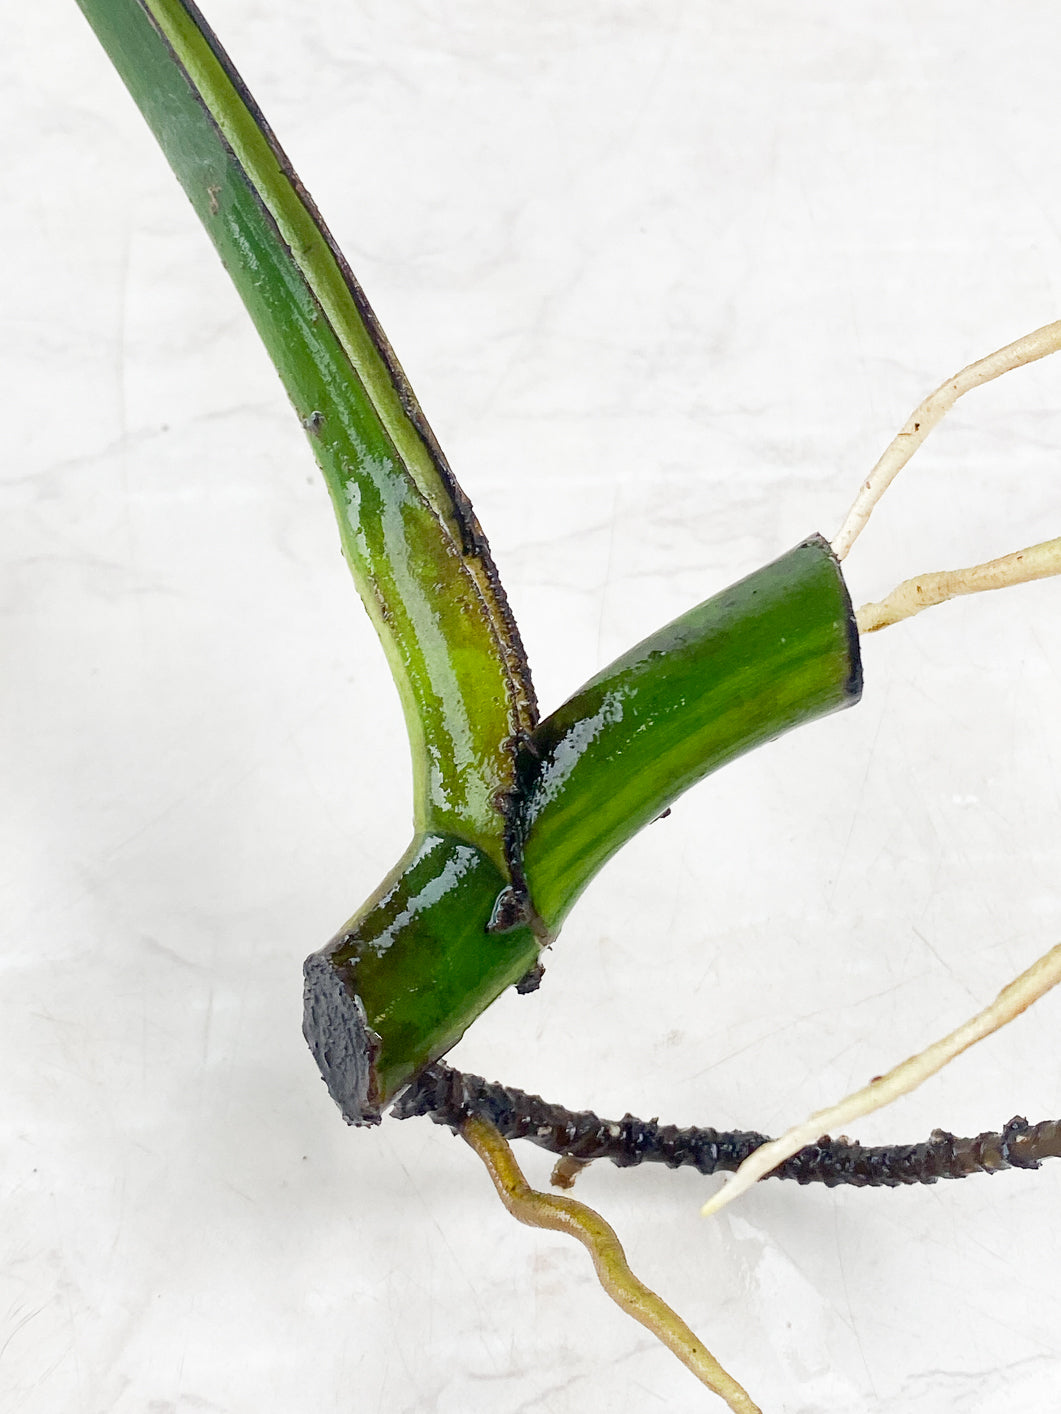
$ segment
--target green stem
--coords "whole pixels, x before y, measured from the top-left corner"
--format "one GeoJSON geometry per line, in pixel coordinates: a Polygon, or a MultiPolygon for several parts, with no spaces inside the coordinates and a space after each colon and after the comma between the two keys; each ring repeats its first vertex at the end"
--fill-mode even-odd
{"type": "Polygon", "coordinates": [[[236,72],[190,0],[78,0],[149,123],[224,261],[265,343],[307,433],[332,498],[345,556],[389,657],[406,715],[414,764],[415,841],[388,879],[328,947],[308,960],[305,1032],[331,1091],[349,1121],[368,1124],[418,1070],[445,1052],[496,995],[523,976],[533,986],[539,946],[552,939],[575,898],[608,856],[695,780],[763,740],[854,700],[860,691],[856,634],[838,564],[817,538],[661,630],[595,678],[539,728],[524,654],[484,538],[359,287],[236,72]]]}
{"type": "Polygon", "coordinates": [[[655,633],[594,678],[540,726],[531,741],[540,757],[526,779],[523,861],[532,909],[481,863],[456,866],[453,848],[437,841],[414,854],[417,882],[400,869],[327,948],[308,959],[305,1033],[332,1094],[350,1123],[373,1122],[402,1085],[449,1048],[479,1011],[535,964],[539,947],[531,925],[545,923],[544,939],[555,937],[566,912],[605,861],[640,828],[704,775],[774,736],[859,700],[861,670],[851,605],[838,563],[825,541],[817,535],[655,633]]]}
{"type": "Polygon", "coordinates": [[[349,1123],[376,1123],[383,1107],[425,1064],[446,1052],[485,1008],[536,964],[539,942],[526,925],[498,934],[489,930],[497,899],[507,894],[506,879],[487,856],[466,842],[429,835],[419,838],[367,903],[325,949],[307,958],[304,1033],[332,1095],[349,1123]]]}
{"type": "Polygon", "coordinates": [[[486,542],[359,287],[280,148],[205,21],[187,0],[77,0],[154,132],[249,310],[309,437],[336,511],[344,554],[389,657],[404,708],[412,747],[416,829],[469,839],[508,874],[509,803],[515,788],[516,741],[535,724],[534,700],[522,648],[486,542]]]}
{"type": "Polygon", "coordinates": [[[542,761],[525,801],[523,867],[536,909],[551,930],[557,929],[578,895],[607,859],[691,785],[730,760],[791,728],[857,701],[861,691],[861,672],[851,603],[835,557],[822,536],[815,537],[659,630],[602,671],[538,727],[531,740],[542,761]]]}

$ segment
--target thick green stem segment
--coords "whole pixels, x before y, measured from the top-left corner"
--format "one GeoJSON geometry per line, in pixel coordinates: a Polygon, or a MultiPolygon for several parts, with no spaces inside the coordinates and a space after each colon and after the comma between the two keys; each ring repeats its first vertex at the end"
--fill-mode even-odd
{"type": "Polygon", "coordinates": [[[524,806],[524,871],[537,913],[554,932],[589,879],[622,845],[697,780],[746,751],[794,727],[856,702],[861,694],[861,664],[851,602],[836,559],[824,538],[816,536],[660,630],[601,672],[538,727],[532,739],[541,761],[524,806]]]}
{"type": "Polygon", "coordinates": [[[516,742],[535,722],[535,707],[523,651],[482,532],[444,460],[410,389],[362,293],[296,176],[222,49],[193,5],[184,0],[77,0],[154,132],[227,268],[267,347],[307,433],[335,506],[345,556],[388,655],[404,708],[412,745],[417,829],[467,839],[509,874],[509,805],[515,785],[516,742]]]}
{"type": "Polygon", "coordinates": [[[464,841],[426,835],[416,840],[376,893],[326,948],[306,959],[304,1033],[332,1096],[350,1123],[376,1123],[382,1106],[425,1065],[446,1052],[470,1024],[501,992],[527,974],[537,961],[539,942],[525,922],[497,930],[499,906],[515,895],[490,857],[464,841]]]}
{"type": "Polygon", "coordinates": [[[618,846],[698,778],[755,744],[858,697],[857,637],[838,567],[823,540],[814,540],[664,629],[597,677],[535,732],[536,710],[523,651],[484,539],[356,282],[236,72],[190,0],[78,0],[151,127],[220,254],[270,353],[311,441],[336,509],[344,552],[389,657],[413,745],[416,838],[411,849],[374,897],[328,948],[308,960],[305,1032],[332,1093],[351,1122],[372,1122],[406,1080],[446,1051],[501,990],[533,971],[539,944],[554,934],[576,895],[618,846]]]}
{"type": "Polygon", "coordinates": [[[857,700],[862,679],[851,607],[835,556],[818,536],[657,632],[590,682],[541,726],[532,741],[540,753],[527,785],[525,867],[532,908],[483,855],[457,840],[419,839],[384,886],[326,949],[307,960],[305,1033],[332,1094],[350,1123],[372,1123],[401,1086],[425,1065],[443,1055],[480,1011],[511,983],[527,975],[537,959],[539,938],[554,936],[566,911],[597,870],[632,834],[706,773],[770,737],[857,700]]]}

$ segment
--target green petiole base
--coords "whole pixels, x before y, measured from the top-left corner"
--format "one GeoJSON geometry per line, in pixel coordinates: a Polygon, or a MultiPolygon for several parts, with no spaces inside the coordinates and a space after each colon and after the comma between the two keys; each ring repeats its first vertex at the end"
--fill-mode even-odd
{"type": "Polygon", "coordinates": [[[774,736],[857,701],[862,690],[858,635],[839,565],[825,541],[817,535],[649,637],[588,683],[535,731],[525,777],[521,824],[527,897],[520,901],[495,865],[469,842],[435,836],[419,838],[378,892],[330,944],[307,960],[304,1032],[331,1093],[350,1124],[376,1123],[383,1108],[422,1067],[444,1054],[491,1001],[534,968],[542,938],[553,938],[573,901],[605,861],[631,836],[704,775],[774,736]]]}

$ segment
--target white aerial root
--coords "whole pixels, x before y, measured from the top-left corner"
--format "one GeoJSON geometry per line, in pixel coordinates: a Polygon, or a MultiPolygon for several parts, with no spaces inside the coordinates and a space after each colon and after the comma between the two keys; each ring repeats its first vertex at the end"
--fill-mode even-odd
{"type": "Polygon", "coordinates": [[[931,431],[964,393],[1022,365],[1035,361],[1061,349],[1061,324],[1060,320],[1044,326],[966,367],[942,384],[918,406],[880,458],[861,487],[832,545],[838,559],[843,560],[868,521],[876,505],[895,477],[911,458],[931,431]]]}
{"type": "MultiPolygon", "coordinates": [[[[968,1048],[1007,1024],[1061,980],[1061,943],[1001,990],[994,1002],[963,1025],[831,1107],[813,1113],[809,1119],[753,1152],[729,1181],[701,1209],[706,1217],[719,1211],[794,1154],[823,1135],[887,1105],[921,1085],[968,1048]]],[[[840,561],[846,556],[890,483],[962,394],[1007,372],[1061,350],[1061,319],[1031,333],[961,370],[920,403],[865,480],[831,546],[840,561]]],[[[1061,573],[1061,537],[964,569],[926,573],[904,581],[881,602],[864,605],[855,616],[860,635],[878,630],[959,595],[1005,587],[1061,573]]]]}
{"type": "Polygon", "coordinates": [[[1001,588],[1061,574],[1061,536],[969,568],[927,573],[902,581],[884,600],[863,605],[856,613],[856,622],[860,634],[872,632],[899,622],[933,606],[958,596],[1001,588]]]}
{"type": "Polygon", "coordinates": [[[887,1105],[916,1088],[968,1048],[1004,1026],[1061,981],[1061,943],[1003,988],[993,1003],[945,1037],[937,1041],[831,1107],[813,1113],[809,1119],[753,1152],[738,1169],[732,1178],[701,1210],[704,1216],[711,1216],[753,1186],[755,1182],[808,1144],[816,1142],[823,1135],[887,1105]]]}

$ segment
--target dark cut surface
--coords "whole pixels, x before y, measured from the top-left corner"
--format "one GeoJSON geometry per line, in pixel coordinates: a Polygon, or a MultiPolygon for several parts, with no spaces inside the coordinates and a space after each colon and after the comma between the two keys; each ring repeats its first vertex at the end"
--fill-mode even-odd
{"type": "Polygon", "coordinates": [[[372,1066],[379,1048],[379,1039],[368,1026],[362,1001],[345,984],[339,971],[329,960],[326,954],[316,953],[307,958],[303,968],[305,980],[303,1034],[313,1054],[329,1092],[349,1125],[374,1125],[380,1122],[380,1111],[372,1096],[372,1066]]]}

